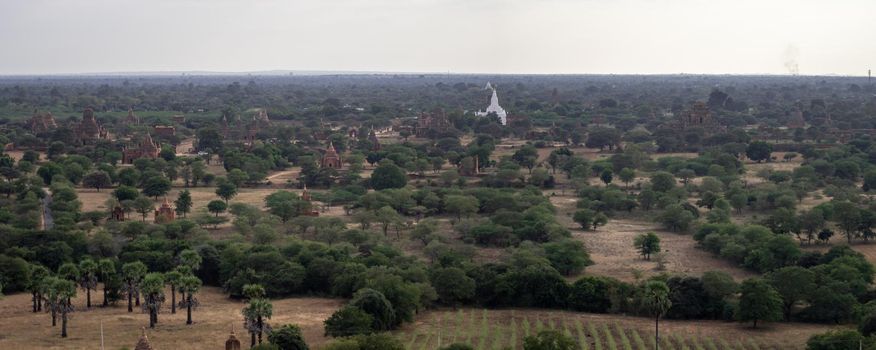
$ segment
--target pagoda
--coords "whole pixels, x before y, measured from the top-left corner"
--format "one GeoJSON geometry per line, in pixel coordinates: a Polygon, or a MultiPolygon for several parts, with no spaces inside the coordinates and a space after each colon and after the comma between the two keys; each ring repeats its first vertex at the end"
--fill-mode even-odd
{"type": "Polygon", "coordinates": [[[334,144],[330,141],[325,153],[319,165],[323,168],[327,168],[340,169],[342,165],[342,162],[340,157],[333,145],[334,144]]]}
{"type": "Polygon", "coordinates": [[[106,138],[106,132],[98,123],[95,118],[93,108],[86,108],[83,112],[83,117],[79,124],[75,128],[75,133],[80,144],[85,145],[92,144],[101,138],[106,138]]]}
{"type": "Polygon", "coordinates": [[[488,83],[488,87],[492,90],[492,94],[490,99],[490,103],[486,110],[477,112],[476,115],[479,116],[487,116],[494,113],[498,116],[499,120],[502,125],[507,125],[507,112],[499,104],[496,88],[488,83]]]}
{"type": "Polygon", "coordinates": [[[157,224],[169,223],[175,220],[175,212],[168,201],[166,196],[164,201],[160,207],[155,211],[155,215],[154,222],[157,224]]]}

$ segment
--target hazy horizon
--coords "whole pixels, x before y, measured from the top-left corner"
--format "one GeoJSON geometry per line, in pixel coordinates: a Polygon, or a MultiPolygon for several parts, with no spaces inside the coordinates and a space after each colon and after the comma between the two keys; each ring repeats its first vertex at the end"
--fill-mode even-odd
{"type": "Polygon", "coordinates": [[[0,65],[0,75],[141,74],[168,72],[243,73],[275,71],[371,73],[540,74],[626,74],[834,75],[865,76],[876,56],[876,47],[859,39],[876,28],[868,14],[876,12],[876,1],[842,0],[829,3],[812,0],[735,1],[655,0],[543,0],[535,1],[513,0],[338,0],[334,1],[226,0],[83,0],[79,1],[45,0],[26,1],[0,0],[0,43],[5,49],[0,65]]]}

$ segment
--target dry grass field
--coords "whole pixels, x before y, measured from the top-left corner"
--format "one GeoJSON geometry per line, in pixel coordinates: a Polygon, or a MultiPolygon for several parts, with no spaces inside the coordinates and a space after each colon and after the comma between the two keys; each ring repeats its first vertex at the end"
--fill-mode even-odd
{"type": "MultiPolygon", "coordinates": [[[[60,323],[55,327],[51,327],[51,315],[44,313],[35,314],[30,312],[30,294],[7,295],[0,302],[0,349],[100,349],[100,327],[103,322],[105,349],[132,349],[136,343],[142,327],[148,327],[148,315],[136,309],[134,313],[128,313],[125,304],[121,303],[117,306],[108,308],[94,307],[84,311],[85,294],[80,290],[74,304],[77,311],[73,313],[68,328],[69,336],[66,340],[60,337],[60,323]]],[[[243,319],[239,311],[244,307],[244,302],[228,299],[219,288],[207,287],[196,295],[202,305],[193,312],[194,324],[186,326],[185,310],[174,315],[170,314],[169,297],[159,317],[159,323],[155,329],[146,329],[151,343],[156,350],[209,350],[222,349],[233,325],[238,338],[248,348],[249,336],[243,329],[243,319]]],[[[290,323],[297,324],[302,328],[307,343],[317,347],[327,341],[323,334],[323,322],[342,304],[342,300],[305,297],[273,300],[273,316],[269,323],[276,326],[290,323]]],[[[93,296],[93,302],[101,297],[93,296]]]]}

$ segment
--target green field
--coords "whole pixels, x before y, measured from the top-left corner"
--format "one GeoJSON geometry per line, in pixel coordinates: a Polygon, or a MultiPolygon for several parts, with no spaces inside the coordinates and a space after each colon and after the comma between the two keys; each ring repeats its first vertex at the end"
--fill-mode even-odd
{"type": "MultiPolygon", "coordinates": [[[[468,309],[462,309],[455,311],[432,312],[431,320],[405,330],[397,332],[396,335],[409,350],[435,349],[454,343],[468,343],[478,350],[521,349],[524,337],[536,334],[542,330],[557,330],[574,339],[581,350],[636,350],[655,349],[652,329],[647,331],[625,327],[621,324],[586,320],[582,318],[554,317],[544,318],[512,312],[511,317],[498,317],[488,310],[468,309]]],[[[720,337],[710,337],[676,334],[667,332],[661,334],[660,349],[673,350],[748,350],[773,349],[778,347],[766,345],[754,338],[740,339],[727,339],[720,337]]]]}

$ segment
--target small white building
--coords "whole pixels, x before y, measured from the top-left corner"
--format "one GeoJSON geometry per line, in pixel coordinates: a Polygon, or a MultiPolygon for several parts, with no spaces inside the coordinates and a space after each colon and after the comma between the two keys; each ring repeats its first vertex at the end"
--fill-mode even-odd
{"type": "Polygon", "coordinates": [[[499,118],[501,124],[506,126],[507,122],[507,113],[499,104],[496,88],[494,87],[488,82],[486,87],[492,90],[492,95],[490,100],[490,104],[485,111],[480,111],[476,112],[476,116],[486,116],[491,113],[495,113],[499,118]]]}

